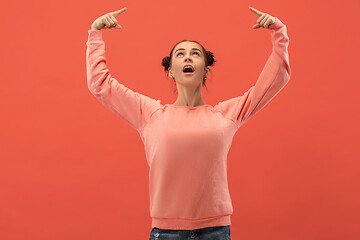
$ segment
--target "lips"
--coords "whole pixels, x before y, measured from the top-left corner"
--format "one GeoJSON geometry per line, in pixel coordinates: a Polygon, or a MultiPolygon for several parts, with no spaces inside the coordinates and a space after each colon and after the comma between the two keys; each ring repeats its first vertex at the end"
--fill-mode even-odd
{"type": "Polygon", "coordinates": [[[188,73],[194,72],[194,70],[193,66],[189,65],[185,65],[183,69],[183,72],[188,73]]]}

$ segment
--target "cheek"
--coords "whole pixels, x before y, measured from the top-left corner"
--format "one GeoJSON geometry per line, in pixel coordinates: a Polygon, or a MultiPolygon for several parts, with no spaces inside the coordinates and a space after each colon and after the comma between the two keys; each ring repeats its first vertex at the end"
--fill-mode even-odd
{"type": "Polygon", "coordinates": [[[182,71],[182,63],[180,61],[176,60],[174,60],[173,63],[173,69],[176,71],[182,71]]]}

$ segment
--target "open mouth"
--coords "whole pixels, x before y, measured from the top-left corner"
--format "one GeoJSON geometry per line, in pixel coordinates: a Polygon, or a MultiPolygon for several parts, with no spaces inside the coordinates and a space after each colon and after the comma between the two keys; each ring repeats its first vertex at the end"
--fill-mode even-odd
{"type": "Polygon", "coordinates": [[[190,65],[185,65],[187,66],[184,66],[183,70],[184,74],[192,74],[194,72],[194,68],[190,65]]]}

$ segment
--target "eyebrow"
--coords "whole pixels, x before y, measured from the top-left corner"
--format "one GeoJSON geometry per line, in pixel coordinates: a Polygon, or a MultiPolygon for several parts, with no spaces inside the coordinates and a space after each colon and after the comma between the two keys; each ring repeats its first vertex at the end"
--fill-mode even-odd
{"type": "MultiPolygon", "coordinates": [[[[180,48],[176,50],[175,53],[180,50],[186,50],[184,48],[180,48]]],[[[199,50],[201,53],[201,50],[197,48],[192,48],[192,50],[199,50]]]]}

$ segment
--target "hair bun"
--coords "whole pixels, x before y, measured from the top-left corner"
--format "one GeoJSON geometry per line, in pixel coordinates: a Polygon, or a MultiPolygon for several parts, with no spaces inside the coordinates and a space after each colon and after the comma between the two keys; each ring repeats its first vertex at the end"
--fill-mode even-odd
{"type": "Polygon", "coordinates": [[[214,62],[216,62],[214,58],[214,54],[210,51],[207,51],[208,58],[209,62],[209,66],[212,66],[214,62]]]}
{"type": "Polygon", "coordinates": [[[167,56],[162,59],[162,64],[161,62],[162,66],[164,66],[165,70],[166,71],[167,71],[170,65],[170,58],[171,57],[167,56]]]}

